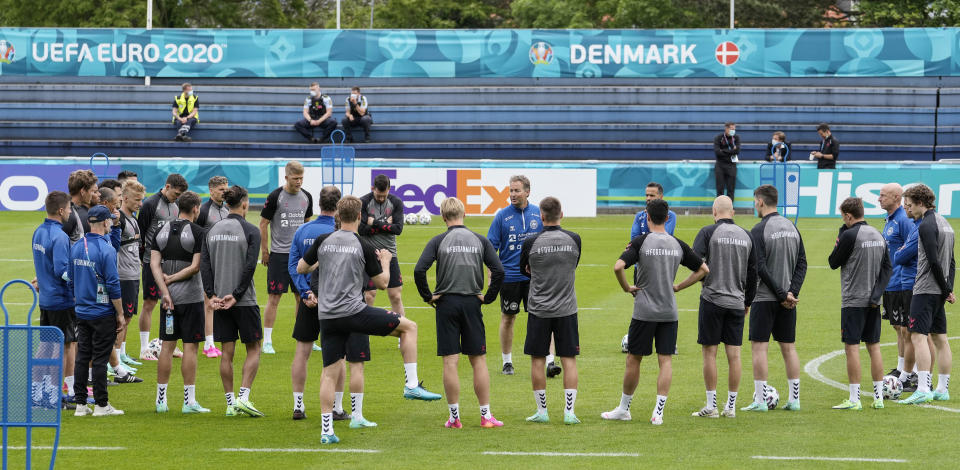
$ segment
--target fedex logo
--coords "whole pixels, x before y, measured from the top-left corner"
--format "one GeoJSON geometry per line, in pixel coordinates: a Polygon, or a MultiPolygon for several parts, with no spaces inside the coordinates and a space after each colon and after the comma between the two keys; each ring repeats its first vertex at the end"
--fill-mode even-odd
{"type": "Polygon", "coordinates": [[[370,175],[371,187],[375,176],[382,174],[391,178],[391,193],[403,200],[405,213],[418,213],[424,210],[434,215],[440,215],[440,202],[447,197],[455,197],[464,203],[466,215],[491,215],[510,204],[508,178],[504,178],[496,184],[489,184],[484,178],[484,169],[423,169],[429,171],[434,178],[414,178],[420,181],[440,181],[434,184],[414,182],[408,182],[402,179],[398,180],[398,169],[373,169],[370,175]]]}

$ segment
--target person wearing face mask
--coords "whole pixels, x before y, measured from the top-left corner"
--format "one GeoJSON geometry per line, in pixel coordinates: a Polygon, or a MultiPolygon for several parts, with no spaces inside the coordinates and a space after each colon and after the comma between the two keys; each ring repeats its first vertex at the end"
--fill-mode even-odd
{"type": "Polygon", "coordinates": [[[174,127],[178,129],[174,140],[188,142],[192,140],[188,134],[199,123],[198,110],[199,108],[198,97],[194,94],[191,83],[182,83],[182,94],[175,96],[172,109],[174,127]]]}
{"type": "Polygon", "coordinates": [[[307,139],[315,143],[325,142],[329,139],[331,134],[337,127],[337,122],[332,116],[332,101],[330,97],[321,93],[319,83],[313,82],[310,86],[310,96],[305,99],[303,109],[303,118],[294,124],[295,129],[307,139]],[[319,127],[322,131],[322,137],[318,137],[314,136],[314,129],[319,127]]]}
{"type": "Polygon", "coordinates": [[[716,190],[717,196],[726,195],[732,199],[734,199],[737,169],[736,165],[739,160],[740,147],[740,137],[736,135],[736,125],[732,122],[727,122],[724,126],[724,132],[714,138],[713,146],[716,158],[715,169],[716,190]]]}
{"type": "Polygon", "coordinates": [[[370,143],[370,129],[373,122],[371,115],[368,110],[368,105],[366,97],[360,93],[360,88],[355,86],[351,90],[351,94],[346,100],[346,109],[345,116],[342,122],[343,129],[347,135],[347,142],[353,142],[352,130],[356,127],[363,127],[364,131],[364,143],[370,143]]]}
{"type": "Polygon", "coordinates": [[[810,153],[811,159],[817,159],[817,169],[835,169],[839,154],[839,144],[837,140],[832,134],[828,124],[822,123],[817,126],[817,132],[822,140],[818,150],[810,153]]]}
{"type": "Polygon", "coordinates": [[[771,142],[767,144],[765,159],[769,162],[785,162],[790,160],[791,145],[786,139],[785,132],[777,131],[773,133],[771,142]]]}

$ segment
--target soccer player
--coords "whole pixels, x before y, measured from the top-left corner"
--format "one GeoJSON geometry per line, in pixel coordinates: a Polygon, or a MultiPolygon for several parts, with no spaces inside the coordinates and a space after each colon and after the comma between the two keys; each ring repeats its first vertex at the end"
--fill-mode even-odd
{"type": "Polygon", "coordinates": [[[202,251],[201,270],[203,288],[214,309],[214,330],[215,340],[221,343],[220,373],[227,404],[225,416],[236,416],[238,412],[254,417],[264,416],[250,400],[251,388],[259,366],[260,342],[262,338],[261,319],[253,279],[257,264],[257,254],[261,239],[259,229],[245,220],[249,207],[249,198],[245,187],[234,186],[224,192],[224,199],[230,210],[228,217],[208,230],[202,251]],[[238,337],[246,349],[246,358],[242,368],[242,376],[239,394],[235,400],[233,360],[238,337]]]}
{"type": "Polygon", "coordinates": [[[911,396],[898,402],[902,404],[918,404],[934,401],[949,401],[949,385],[952,355],[948,341],[944,301],[954,303],[956,298],[953,292],[955,277],[955,260],[953,248],[955,240],[954,230],[946,220],[935,211],[935,195],[928,186],[921,184],[908,188],[903,195],[914,217],[922,214],[922,220],[917,228],[918,236],[917,274],[911,304],[908,325],[916,359],[918,374],[918,389],[911,396]],[[931,393],[931,357],[929,349],[925,347],[928,335],[932,337],[936,350],[939,372],[937,388],[931,393]]]}
{"type": "Polygon", "coordinates": [[[204,293],[200,274],[201,250],[205,234],[204,229],[193,222],[198,216],[201,203],[199,196],[191,191],[186,191],[177,200],[179,212],[177,220],[164,224],[155,235],[151,255],[151,269],[161,293],[163,315],[160,324],[160,337],[162,344],[157,366],[157,386],[156,409],[158,413],[167,412],[167,388],[170,376],[173,353],[179,339],[184,345],[181,368],[184,384],[183,404],[181,410],[185,414],[211,412],[197,402],[195,384],[199,343],[204,338],[204,293]]]}
{"type": "Polygon", "coordinates": [[[684,242],[666,233],[664,225],[668,216],[668,204],[662,200],[654,200],[647,204],[647,222],[651,231],[632,240],[615,264],[614,270],[621,289],[635,297],[632,318],[628,335],[628,350],[620,404],[611,411],[602,413],[601,418],[611,420],[631,420],[630,405],[639,380],[639,369],[643,356],[652,355],[655,341],[660,369],[657,382],[657,400],[651,419],[652,424],[661,425],[666,401],[672,379],[672,355],[675,351],[678,328],[678,314],[675,293],[692,285],[709,273],[708,265],[684,242]],[[629,285],[624,269],[630,265],[637,265],[636,285],[629,285]],[[680,264],[693,272],[679,284],[673,285],[680,264]]]}
{"type": "Polygon", "coordinates": [[[121,185],[127,181],[138,181],[138,174],[130,170],[123,170],[118,173],[117,180],[121,185]]]}
{"type": "MultiPolygon", "coordinates": [[[[68,396],[61,398],[62,407],[66,409],[74,409],[74,365],[77,349],[75,304],[72,284],[68,282],[71,261],[70,254],[70,241],[62,226],[71,217],[70,198],[66,193],[59,191],[52,191],[45,198],[46,219],[35,231],[32,238],[33,258],[36,276],[35,288],[37,289],[41,316],[40,326],[55,326],[63,333],[64,345],[62,381],[66,383],[68,396]]],[[[57,388],[50,383],[55,393],[57,388]]]]}
{"type": "Polygon", "coordinates": [[[706,387],[706,405],[699,411],[692,414],[696,417],[716,418],[721,415],[730,418],[735,417],[736,403],[742,372],[740,356],[745,316],[749,310],[756,292],[757,282],[756,255],[750,233],[734,223],[734,209],[732,200],[726,195],[716,197],[712,210],[715,224],[703,227],[694,240],[693,249],[706,263],[711,272],[704,279],[700,297],[698,329],[698,343],[702,345],[704,383],[706,387]],[[718,378],[716,359],[720,342],[725,345],[728,367],[728,395],[723,412],[718,412],[716,389],[718,378]]]}
{"type": "Polygon", "coordinates": [[[443,381],[450,415],[445,424],[446,428],[462,428],[459,411],[459,387],[458,364],[461,353],[467,355],[473,369],[474,390],[477,396],[481,415],[481,428],[501,427],[503,423],[495,418],[490,411],[490,382],[486,359],[485,330],[482,317],[481,305],[494,302],[502,284],[504,272],[493,246],[486,238],[467,229],[463,222],[465,211],[463,203],[455,198],[447,198],[441,204],[441,215],[448,228],[446,232],[432,238],[425,247],[415,267],[414,277],[420,297],[436,309],[438,355],[443,359],[443,381]],[[430,291],[426,272],[436,260],[436,290],[430,291]],[[483,296],[484,264],[492,272],[487,292],[483,296]]]}
{"type": "Polygon", "coordinates": [[[845,345],[849,386],[849,398],[832,409],[862,410],[860,395],[861,368],[859,351],[860,342],[864,342],[870,357],[874,396],[873,409],[883,409],[883,366],[879,343],[881,331],[880,305],[884,291],[892,274],[892,269],[883,235],[864,221],[863,199],[850,197],[841,202],[840,209],[844,224],[840,228],[835,246],[828,260],[831,269],[841,268],[841,338],[845,345]]]}
{"type": "Polygon", "coordinates": [[[177,198],[188,189],[188,183],[182,175],[175,173],[168,175],[164,187],[158,192],[145,199],[138,214],[137,220],[141,236],[141,244],[143,249],[142,264],[143,302],[139,323],[140,337],[140,360],[157,361],[156,356],[147,349],[150,339],[150,331],[153,310],[160,298],[160,292],[150,268],[150,248],[153,244],[154,235],[165,223],[175,220],[178,215],[177,198]]]}
{"type": "MultiPolygon", "coordinates": [[[[912,358],[912,344],[908,343],[907,318],[909,314],[909,307],[916,271],[916,265],[894,265],[891,278],[883,295],[883,318],[888,320],[897,334],[897,347],[898,357],[896,367],[887,374],[898,378],[905,369],[905,358],[908,347],[912,358]]],[[[889,183],[882,187],[879,194],[879,205],[887,214],[882,234],[886,242],[891,260],[915,230],[917,225],[906,213],[901,203],[903,190],[898,183],[889,183]]]]}
{"type": "Polygon", "coordinates": [[[334,433],[332,410],[337,378],[343,373],[346,345],[352,333],[357,333],[400,337],[400,347],[406,374],[404,397],[409,399],[438,400],[440,395],[425,390],[417,379],[417,324],[395,313],[366,305],[363,299],[362,289],[365,275],[373,279],[375,285],[382,289],[388,285],[390,259],[393,255],[387,250],[376,250],[356,233],[360,222],[362,203],[358,197],[346,196],[337,203],[337,211],[341,224],[340,230],[318,236],[299,262],[297,271],[301,274],[311,273],[317,278],[318,312],[323,362],[323,369],[320,387],[321,409],[321,444],[333,444],[340,441],[334,433]]]}
{"type": "Polygon", "coordinates": [[[262,352],[266,354],[274,354],[275,350],[272,343],[272,333],[281,297],[286,293],[291,282],[288,266],[289,255],[292,239],[298,227],[309,220],[313,214],[313,200],[311,194],[302,189],[304,174],[304,167],[299,161],[289,161],[285,167],[285,184],[269,194],[261,211],[260,232],[265,234],[269,231],[269,241],[267,236],[261,237],[261,263],[267,267],[267,285],[268,299],[264,319],[264,338],[262,352]]]}
{"type": "MultiPolygon", "coordinates": [[[[229,209],[224,202],[223,193],[229,187],[227,178],[223,176],[213,176],[208,181],[209,199],[200,207],[200,213],[195,223],[208,230],[216,223],[226,218],[229,214],[229,209]]],[[[208,299],[206,299],[204,309],[204,328],[205,340],[202,352],[209,358],[217,358],[223,353],[216,347],[213,336],[213,310],[208,299]]]]}
{"type": "Polygon", "coordinates": [[[98,191],[98,179],[91,170],[76,170],[68,176],[68,190],[71,197],[71,216],[63,225],[63,229],[68,235],[72,244],[80,240],[86,232],[90,230],[86,215],[89,208],[93,206],[93,200],[98,191]]]}
{"type": "MultiPolygon", "coordinates": [[[[650,232],[647,222],[646,211],[644,210],[636,214],[631,230],[630,240],[632,240],[636,237],[650,232]]],[[[663,199],[664,190],[662,184],[655,182],[649,182],[645,189],[646,202],[648,203],[653,200],[659,199],[663,199]]],[[[666,233],[673,235],[676,227],[677,217],[672,209],[668,214],[668,218],[665,224],[666,233]]]]}
{"type": "Polygon", "coordinates": [[[531,376],[537,411],[533,416],[528,417],[527,421],[545,423],[549,421],[546,394],[545,358],[550,352],[551,337],[555,340],[556,354],[560,358],[563,367],[563,382],[565,401],[564,424],[571,425],[581,423],[575,414],[578,380],[576,357],[580,353],[575,276],[581,253],[581,240],[578,234],[562,229],[560,225],[563,215],[561,203],[556,197],[546,197],[540,203],[543,231],[525,240],[522,245],[520,265],[525,273],[530,274],[529,309],[524,353],[531,356],[531,376]]]}
{"type": "MultiPolygon", "coordinates": [[[[893,264],[909,270],[913,273],[905,286],[910,288],[910,299],[912,303],[912,290],[915,284],[918,253],[918,232],[916,228],[923,216],[922,212],[915,215],[912,211],[912,205],[904,197],[904,208],[907,214],[913,221],[915,227],[901,247],[893,254],[892,259],[893,264]]],[[[909,303],[905,307],[905,344],[904,365],[905,369],[900,371],[899,379],[902,384],[904,392],[916,392],[918,383],[918,377],[915,357],[909,329],[909,303]]],[[[932,337],[928,335],[927,343],[931,358],[936,358],[936,352],[932,337]]]]}
{"type": "MultiPolygon", "coordinates": [[[[526,310],[529,287],[529,278],[520,268],[520,253],[525,239],[538,233],[543,229],[539,208],[528,201],[530,193],[530,180],[524,175],[513,175],[509,181],[509,189],[510,205],[498,211],[488,231],[487,237],[499,254],[500,260],[505,271],[505,278],[500,294],[502,314],[499,329],[502,357],[502,374],[513,375],[515,371],[512,359],[513,330],[516,317],[520,310],[521,302],[526,310]]],[[[560,368],[554,365],[555,356],[551,354],[547,358],[547,362],[552,365],[548,373],[551,378],[560,373],[560,368]]]]}
{"type": "MultiPolygon", "coordinates": [[[[363,204],[359,229],[359,234],[376,249],[385,249],[392,253],[387,291],[392,311],[402,316],[405,315],[402,299],[402,278],[398,260],[396,237],[401,234],[404,227],[404,209],[403,202],[396,196],[390,194],[390,179],[386,175],[380,174],[375,177],[371,192],[360,198],[363,204]]],[[[374,284],[371,280],[364,287],[365,300],[368,305],[373,305],[377,294],[374,284]]]]}
{"type": "MultiPolygon", "coordinates": [[[[319,203],[321,212],[319,217],[315,220],[300,226],[294,235],[290,253],[288,268],[292,282],[300,296],[293,333],[293,337],[297,342],[294,358],[291,369],[294,403],[293,420],[306,419],[303,395],[307,373],[307,365],[312,351],[322,350],[315,342],[319,338],[320,326],[317,309],[317,297],[318,279],[314,276],[297,273],[297,266],[305,251],[311,247],[318,236],[336,231],[336,206],[341,197],[341,191],[335,186],[326,186],[321,190],[319,203]]],[[[369,340],[367,335],[355,333],[348,338],[346,349],[346,358],[351,370],[351,428],[370,427],[377,425],[364,419],[362,413],[364,377],[363,372],[363,363],[370,360],[369,340]]],[[[344,420],[347,416],[343,409],[343,390],[345,374],[338,377],[333,408],[333,420],[344,420]]]]}
{"type": "Polygon", "coordinates": [[[75,416],[105,416],[122,415],[123,411],[110,406],[108,399],[106,368],[119,330],[123,322],[116,252],[105,236],[109,233],[113,216],[105,206],[95,206],[88,211],[87,216],[90,229],[79,242],[71,247],[71,265],[69,277],[73,282],[76,305],[78,349],[74,367],[74,392],[76,404],[75,416]],[[93,387],[96,406],[92,411],[87,405],[88,364],[92,364],[93,387]]]}
{"type": "Polygon", "coordinates": [[[773,185],[762,185],[754,190],[755,209],[761,220],[751,231],[756,256],[759,281],[758,290],[751,309],[749,329],[753,361],[754,391],[753,403],[740,410],[763,412],[768,410],[766,399],[768,370],[767,353],[771,334],[779,344],[784,359],[790,394],[785,410],[800,411],[799,386],[800,366],[795,344],[796,328],[796,307],[800,290],[806,274],[807,264],[803,242],[799,231],[791,221],[777,213],[778,191],[773,185]]]}
{"type": "Polygon", "coordinates": [[[118,222],[121,232],[120,248],[117,253],[118,263],[118,270],[120,282],[124,317],[123,329],[119,332],[115,349],[119,349],[118,356],[121,361],[128,365],[137,366],[142,364],[126,354],[126,336],[132,317],[138,314],[141,268],[141,256],[140,252],[141,234],[135,214],[140,210],[145,193],[145,187],[134,179],[128,179],[122,189],[122,200],[118,222]]]}

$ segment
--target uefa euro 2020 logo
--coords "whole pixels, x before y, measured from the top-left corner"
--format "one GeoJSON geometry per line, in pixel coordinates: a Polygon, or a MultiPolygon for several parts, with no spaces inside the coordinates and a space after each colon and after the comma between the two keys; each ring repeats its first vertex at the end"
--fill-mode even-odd
{"type": "Polygon", "coordinates": [[[551,45],[541,41],[532,45],[529,52],[529,59],[533,65],[549,65],[552,61],[554,57],[553,51],[551,45]]]}
{"type": "Polygon", "coordinates": [[[5,40],[0,40],[0,63],[5,63],[9,64],[13,61],[15,52],[13,45],[5,40]]]}

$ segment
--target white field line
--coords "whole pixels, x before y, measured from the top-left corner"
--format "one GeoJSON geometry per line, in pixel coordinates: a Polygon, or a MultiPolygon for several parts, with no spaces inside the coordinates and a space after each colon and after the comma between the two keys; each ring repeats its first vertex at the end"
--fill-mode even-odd
{"type": "MultiPolygon", "coordinates": [[[[813,379],[832,387],[843,390],[848,390],[848,386],[825,376],[819,371],[820,366],[827,361],[836,357],[844,354],[844,350],[836,350],[820,356],[808,362],[804,367],[804,371],[813,379]]],[[[937,405],[927,404],[923,404],[918,406],[956,413],[960,413],[960,409],[951,408],[937,405]]],[[[872,390],[862,389],[860,395],[873,397],[872,390]]],[[[882,343],[880,347],[896,346],[896,343],[882,343]]],[[[960,338],[960,336],[948,337],[949,340],[954,340],[960,338]]],[[[865,350],[865,346],[861,346],[861,350],[865,350]]]]}
{"type": "Polygon", "coordinates": [[[335,449],[299,448],[220,448],[219,452],[235,452],[258,453],[350,453],[373,454],[382,452],[376,449],[335,449]]]}
{"type": "Polygon", "coordinates": [[[640,457],[642,454],[634,453],[597,453],[551,452],[524,452],[502,451],[486,451],[481,454],[484,455],[515,456],[535,456],[558,457],[640,457]]]}
{"type": "MultiPolygon", "coordinates": [[[[107,447],[85,446],[60,446],[56,449],[59,451],[67,450],[68,451],[119,451],[126,450],[126,447],[107,447]]],[[[52,450],[53,446],[32,446],[32,450],[52,450]]],[[[25,450],[26,446],[9,446],[8,450],[25,450]]]]}
{"type": "Polygon", "coordinates": [[[829,457],[805,456],[752,456],[753,459],[772,460],[795,460],[818,461],[843,462],[859,462],[882,463],[906,463],[909,461],[902,459],[879,458],[829,457]]]}

